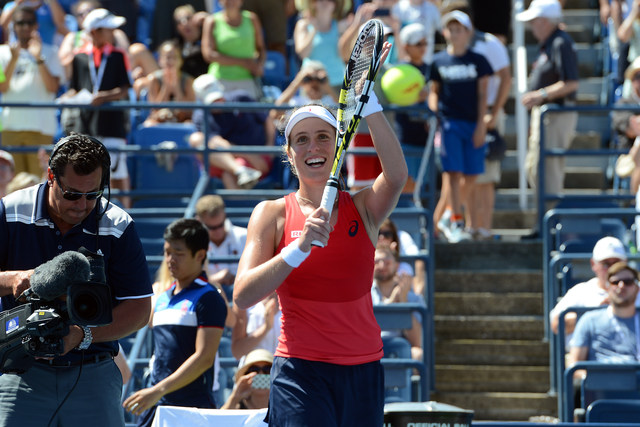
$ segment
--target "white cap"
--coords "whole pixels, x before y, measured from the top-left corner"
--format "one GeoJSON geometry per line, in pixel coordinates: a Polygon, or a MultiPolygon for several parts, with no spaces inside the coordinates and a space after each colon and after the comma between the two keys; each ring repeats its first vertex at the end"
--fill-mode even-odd
{"type": "Polygon", "coordinates": [[[530,21],[539,17],[555,19],[562,17],[562,8],[558,0],[533,0],[528,9],[516,15],[516,20],[521,21],[530,21]]]}
{"type": "Polygon", "coordinates": [[[248,369],[254,364],[260,362],[268,363],[273,364],[273,354],[266,349],[258,348],[250,352],[245,356],[243,356],[239,362],[239,366],[236,373],[236,378],[240,378],[241,376],[245,375],[248,369]]]}
{"type": "Polygon", "coordinates": [[[224,98],[224,88],[220,82],[211,74],[203,74],[195,79],[192,86],[196,96],[200,101],[206,104],[210,104],[223,98],[224,98]]]}
{"type": "Polygon", "coordinates": [[[106,9],[102,8],[98,8],[91,11],[85,18],[83,22],[83,29],[88,32],[97,29],[103,28],[110,29],[114,29],[118,28],[126,23],[126,18],[120,16],[116,16],[106,9]]]}
{"type": "Polygon", "coordinates": [[[626,261],[627,259],[627,254],[623,243],[615,237],[608,236],[600,239],[595,245],[593,249],[592,258],[594,261],[599,262],[607,259],[614,258],[626,261]]]}
{"type": "Polygon", "coordinates": [[[423,24],[415,22],[417,23],[408,24],[402,28],[399,34],[399,38],[402,43],[406,45],[414,45],[422,40],[427,38],[427,33],[425,28],[423,24]]]}
{"type": "Polygon", "coordinates": [[[448,13],[442,18],[442,28],[446,27],[451,21],[456,21],[471,31],[474,28],[469,17],[466,13],[458,10],[453,11],[448,13]]]}
{"type": "Polygon", "coordinates": [[[7,161],[12,166],[10,167],[15,168],[15,164],[13,156],[8,152],[4,150],[0,150],[0,159],[7,161]]]}

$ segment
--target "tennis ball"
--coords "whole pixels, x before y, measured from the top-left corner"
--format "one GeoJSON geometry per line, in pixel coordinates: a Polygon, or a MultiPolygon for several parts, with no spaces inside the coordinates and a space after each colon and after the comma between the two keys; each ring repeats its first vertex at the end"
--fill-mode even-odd
{"type": "Polygon", "coordinates": [[[410,64],[400,64],[388,69],[381,78],[381,87],[386,97],[390,103],[402,106],[406,106],[414,104],[418,101],[419,94],[425,84],[425,79],[423,75],[417,68],[410,64]]]}

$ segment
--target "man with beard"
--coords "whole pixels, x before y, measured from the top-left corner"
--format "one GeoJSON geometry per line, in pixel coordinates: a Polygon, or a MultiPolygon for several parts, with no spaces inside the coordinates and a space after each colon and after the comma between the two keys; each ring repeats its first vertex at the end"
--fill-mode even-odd
{"type": "MultiPolygon", "coordinates": [[[[386,244],[377,244],[374,261],[374,279],[372,289],[372,300],[374,305],[401,303],[412,303],[425,304],[423,298],[412,291],[413,277],[405,273],[398,273],[399,253],[386,244]]],[[[412,329],[398,330],[382,330],[382,338],[403,337],[410,343],[412,358],[416,360],[422,360],[423,351],[422,344],[422,321],[420,313],[413,313],[412,329]]]]}

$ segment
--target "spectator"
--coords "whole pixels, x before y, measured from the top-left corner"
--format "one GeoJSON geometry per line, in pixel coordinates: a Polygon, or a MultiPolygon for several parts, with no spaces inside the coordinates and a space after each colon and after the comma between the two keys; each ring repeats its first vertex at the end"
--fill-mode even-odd
{"type": "Polygon", "coordinates": [[[151,374],[152,382],[151,387],[140,390],[124,400],[123,407],[128,411],[139,416],[138,426],[151,426],[158,405],[185,406],[203,408],[216,408],[212,394],[213,364],[224,327],[227,310],[224,300],[216,289],[209,284],[203,269],[209,240],[206,229],[200,222],[194,219],[182,218],[171,223],[164,231],[164,256],[170,271],[175,280],[171,288],[159,296],[155,306],[151,325],[153,330],[155,358],[151,374]]]}
{"type": "MultiPolygon", "coordinates": [[[[403,230],[399,230],[394,222],[388,217],[381,226],[378,235],[378,244],[390,246],[392,250],[397,251],[400,256],[414,256],[419,254],[419,249],[410,234],[403,230]]],[[[398,268],[399,273],[410,275],[413,279],[413,284],[412,289],[418,295],[424,295],[426,283],[426,278],[425,265],[423,260],[415,260],[412,265],[404,261],[399,263],[398,268]]]]}
{"type": "MultiPolygon", "coordinates": [[[[86,46],[74,56],[72,63],[72,73],[68,92],[62,97],[71,98],[83,90],[89,92],[92,96],[91,105],[98,106],[114,101],[126,99],[131,85],[126,51],[112,45],[113,31],[124,23],[124,18],[115,16],[104,9],[95,9],[87,15],[83,23],[85,31],[92,37],[92,44],[86,46]]],[[[125,145],[129,125],[127,112],[123,110],[82,110],[77,120],[64,130],[95,135],[99,135],[107,147],[119,148],[125,145]]],[[[130,190],[130,183],[125,152],[119,152],[112,155],[111,187],[126,191],[130,190]]],[[[131,206],[130,197],[121,197],[120,201],[126,209],[131,206]]]]}
{"type": "MultiPolygon", "coordinates": [[[[60,61],[65,68],[68,79],[71,74],[71,64],[76,53],[80,52],[90,46],[92,42],[91,36],[84,27],[84,21],[87,15],[94,10],[100,8],[100,3],[96,0],[81,0],[73,4],[73,13],[77,21],[79,29],[68,33],[62,41],[58,54],[60,61]]],[[[125,32],[120,28],[114,28],[110,34],[112,38],[109,43],[127,52],[130,60],[132,79],[137,80],[146,76],[158,69],[158,65],[155,60],[152,54],[143,43],[135,43],[131,44],[125,32]]],[[[102,9],[104,15],[108,14],[107,9],[102,9]]],[[[122,21],[124,26],[127,21],[122,21]]]]}
{"type": "MultiPolygon", "coordinates": [[[[35,10],[20,5],[12,15],[17,42],[11,45],[5,44],[0,46],[0,65],[3,69],[6,79],[0,86],[4,102],[27,103],[32,101],[53,102],[63,77],[63,71],[57,57],[54,46],[43,44],[38,34],[38,27],[35,10]]],[[[4,107],[2,111],[3,130],[2,135],[2,144],[6,146],[31,147],[51,145],[57,129],[56,111],[52,109],[31,109],[4,107]]],[[[15,153],[15,170],[19,172],[23,171],[42,176],[42,171],[36,151],[28,153],[15,153]]]]}
{"type": "MultiPolygon", "coordinates": [[[[228,256],[233,257],[240,257],[244,248],[246,240],[246,228],[233,225],[226,215],[224,200],[218,195],[204,195],[197,200],[195,208],[195,217],[202,222],[208,231],[209,243],[207,254],[208,262],[207,273],[211,281],[221,284],[226,290],[233,287],[237,271],[238,263],[223,263],[211,260],[216,258],[228,256]]],[[[225,291],[228,296],[233,293],[225,291]]]]}
{"type": "MultiPolygon", "coordinates": [[[[398,303],[416,303],[424,305],[424,300],[413,292],[412,287],[413,281],[410,275],[399,271],[399,256],[397,250],[393,249],[384,242],[379,242],[376,247],[375,256],[374,279],[371,291],[373,304],[378,305],[398,303]]],[[[412,328],[404,330],[382,330],[382,338],[403,336],[411,346],[411,355],[414,360],[423,360],[422,335],[422,316],[418,313],[413,313],[412,328]]]]}
{"type": "MultiPolygon", "coordinates": [[[[523,94],[522,101],[525,107],[531,110],[529,145],[525,163],[529,184],[533,189],[537,189],[540,139],[540,106],[547,104],[554,104],[562,106],[570,106],[574,104],[578,85],[578,68],[574,42],[568,34],[559,27],[562,17],[562,9],[558,0],[533,0],[528,9],[515,17],[520,21],[529,22],[534,36],[540,42],[540,54],[534,65],[529,77],[530,92],[523,94]]],[[[576,128],[578,113],[573,111],[545,115],[545,149],[568,149],[576,128]]],[[[559,155],[545,159],[544,191],[548,194],[560,194],[564,186],[564,158],[559,155]]],[[[538,237],[538,233],[534,232],[531,237],[538,237]]],[[[543,205],[537,209],[546,209],[543,205]]]]}
{"type": "MultiPolygon", "coordinates": [[[[182,60],[178,44],[174,41],[166,41],[159,46],[158,53],[158,60],[160,69],[150,74],[147,79],[148,83],[148,91],[147,100],[151,103],[184,102],[189,103],[195,103],[195,97],[193,89],[193,77],[181,72],[182,60]]],[[[191,119],[192,111],[166,108],[153,109],[145,121],[143,126],[152,126],[159,123],[172,122],[185,122],[191,119]]]]}
{"type": "Polygon", "coordinates": [[[277,294],[273,293],[247,310],[240,309],[235,305],[233,309],[236,314],[236,327],[232,330],[231,345],[232,354],[237,359],[239,359],[253,350],[259,348],[267,349],[271,354],[275,353],[281,328],[281,313],[279,306],[277,294]]]}
{"type": "Polygon", "coordinates": [[[435,47],[435,34],[440,28],[440,21],[441,17],[439,9],[435,4],[428,0],[400,0],[392,7],[392,14],[399,20],[402,27],[400,34],[400,41],[402,49],[406,56],[402,59],[407,60],[413,63],[415,56],[410,54],[407,49],[407,45],[402,39],[402,29],[411,24],[419,24],[423,26],[425,33],[425,48],[422,52],[421,62],[428,64],[432,64],[435,47]]]}
{"type": "Polygon", "coordinates": [[[6,194],[12,193],[15,191],[29,187],[39,184],[43,180],[39,176],[25,172],[20,172],[16,174],[6,187],[6,194]]]}
{"type": "Polygon", "coordinates": [[[264,36],[266,49],[270,51],[276,51],[286,57],[287,27],[287,21],[286,4],[292,0],[243,0],[243,9],[248,10],[256,14],[265,32],[264,36]]]}
{"type": "Polygon", "coordinates": [[[261,96],[261,84],[259,79],[264,73],[264,63],[266,59],[266,50],[264,44],[262,27],[256,15],[252,12],[241,10],[241,1],[233,1],[225,0],[221,2],[222,10],[213,14],[205,19],[203,26],[202,45],[202,53],[205,60],[210,63],[209,72],[227,91],[238,90],[245,90],[254,100],[259,100],[261,96]]]}
{"type": "Polygon", "coordinates": [[[17,191],[0,200],[0,235],[4,244],[0,246],[0,292],[4,312],[16,306],[15,298],[29,287],[33,269],[64,251],[86,248],[104,256],[106,282],[112,292],[112,324],[99,327],[70,325],[69,332],[65,337],[62,355],[49,359],[37,359],[23,374],[3,374],[0,378],[0,410],[4,426],[45,425],[66,425],[108,427],[125,425],[120,401],[122,392],[122,379],[112,359],[118,350],[118,339],[128,336],[148,323],[150,312],[150,297],[152,293],[148,270],[142,246],[132,219],[126,212],[101,197],[110,172],[110,157],[105,147],[95,138],[74,134],[59,141],[51,155],[47,180],[37,186],[17,191]],[[81,371],[83,380],[77,381],[81,371]],[[56,411],[63,404],[63,411],[56,411]]]}
{"type": "Polygon", "coordinates": [[[203,22],[208,15],[206,12],[196,12],[192,5],[186,4],[176,8],[173,15],[182,57],[182,66],[181,71],[195,78],[208,72],[209,65],[203,56],[201,47],[203,22]]]}
{"type": "MultiPolygon", "coordinates": [[[[612,265],[608,271],[607,293],[610,303],[606,309],[596,310],[585,313],[578,322],[570,343],[571,347],[568,360],[568,366],[573,366],[576,362],[586,360],[610,363],[634,363],[640,360],[638,353],[638,344],[640,332],[638,318],[636,311],[636,300],[638,293],[638,272],[623,261],[612,265]]],[[[576,376],[583,376],[584,372],[576,372],[576,376]]]]}
{"type": "MultiPolygon", "coordinates": [[[[211,115],[208,121],[209,133],[208,148],[229,148],[234,146],[259,145],[272,146],[275,140],[275,128],[268,115],[260,112],[231,112],[217,111],[213,107],[207,114],[211,115]]],[[[221,178],[226,189],[251,188],[256,185],[260,178],[270,171],[272,159],[270,155],[250,154],[210,153],[208,158],[210,165],[210,175],[221,178]]],[[[212,75],[203,75],[194,81],[194,89],[199,100],[207,104],[214,104],[228,102],[254,102],[257,101],[245,92],[240,90],[228,92],[221,87],[212,75]]],[[[198,131],[191,135],[189,143],[194,147],[203,148],[205,144],[204,135],[205,124],[203,110],[198,110],[193,113],[193,121],[198,131]]]]}
{"type": "Polygon", "coordinates": [[[0,199],[10,193],[9,187],[15,176],[15,164],[13,156],[8,152],[0,149],[0,199]]]}
{"type": "Polygon", "coordinates": [[[15,20],[13,16],[20,6],[28,7],[34,11],[37,21],[39,36],[43,43],[52,46],[59,46],[61,38],[65,36],[69,31],[65,24],[65,12],[57,0],[36,0],[32,1],[18,0],[16,1],[10,1],[5,4],[0,15],[0,25],[5,36],[5,40],[11,43],[16,41],[18,35],[14,35],[15,28],[14,27],[15,20]]]}
{"type": "MultiPolygon", "coordinates": [[[[559,316],[562,312],[571,307],[595,307],[609,304],[607,269],[614,264],[627,260],[627,254],[623,243],[615,237],[607,236],[599,240],[594,246],[590,263],[591,269],[595,275],[592,279],[577,284],[571,287],[550,312],[550,325],[553,332],[558,333],[559,316]]],[[[568,313],[565,317],[565,340],[568,344],[572,335],[578,317],[576,313],[568,313]]]]}
{"type": "Polygon", "coordinates": [[[473,29],[470,19],[464,12],[453,11],[442,18],[444,36],[447,41],[447,49],[436,53],[430,74],[431,86],[429,97],[429,106],[434,111],[438,111],[442,118],[442,147],[440,155],[443,170],[442,177],[442,190],[434,218],[434,222],[439,223],[438,213],[444,211],[444,207],[450,202],[452,211],[450,226],[439,227],[441,231],[450,243],[455,243],[472,238],[464,229],[464,222],[462,214],[462,204],[468,193],[472,191],[476,177],[484,172],[484,165],[486,124],[488,76],[494,73],[485,57],[471,50],[470,45],[473,29]]]}
{"type": "Polygon", "coordinates": [[[346,30],[346,23],[341,20],[342,8],[342,2],[337,0],[307,0],[300,3],[300,17],[296,23],[293,36],[295,51],[304,66],[306,61],[313,60],[322,62],[326,68],[330,84],[336,91],[340,90],[343,81],[345,65],[341,58],[338,47],[341,34],[346,30]]]}
{"type": "Polygon", "coordinates": [[[153,19],[150,37],[150,49],[157,49],[162,42],[174,38],[176,35],[175,27],[173,25],[171,11],[175,11],[178,6],[188,5],[192,7],[194,11],[207,13],[207,10],[212,11],[211,7],[216,8],[222,0],[213,1],[212,4],[204,0],[155,0],[153,6],[153,19]]]}
{"type": "Polygon", "coordinates": [[[240,361],[238,369],[235,375],[235,385],[229,397],[221,409],[259,409],[268,407],[270,384],[270,373],[273,362],[273,355],[270,351],[263,349],[255,349],[248,354],[240,361]]]}
{"type": "MultiPolygon", "coordinates": [[[[384,375],[380,360],[383,354],[379,327],[373,315],[371,297],[374,245],[379,227],[395,206],[407,178],[407,171],[400,145],[374,96],[363,116],[369,118],[369,125],[383,169],[374,186],[353,194],[340,191],[331,214],[319,207],[334,156],[336,119],[326,108],[314,105],[301,107],[291,114],[284,130],[287,157],[298,175],[301,188],[281,199],[264,201],[256,207],[249,222],[247,244],[240,261],[234,291],[234,304],[245,310],[277,290],[282,314],[282,328],[272,372],[268,419],[274,425],[315,425],[320,420],[330,425],[382,425],[384,412],[384,375]],[[312,250],[311,242],[318,241],[325,248],[312,250]]],[[[390,44],[385,42],[380,60],[385,61],[389,53],[390,44]]]]}
{"type": "MultiPolygon", "coordinates": [[[[637,167],[640,162],[640,140],[636,139],[640,136],[640,114],[631,111],[617,110],[612,111],[612,126],[616,134],[615,144],[617,149],[629,149],[634,168],[631,172],[631,193],[637,193],[640,182],[640,168],[637,167]]],[[[621,106],[636,107],[640,105],[640,57],[634,60],[625,72],[625,81],[630,82],[631,90],[630,94],[616,102],[616,106],[621,106]]]]}
{"type": "MultiPolygon", "coordinates": [[[[628,49],[626,58],[626,64],[630,64],[638,57],[640,57],[640,1],[636,0],[629,0],[630,7],[626,16],[617,29],[617,36],[619,41],[624,45],[628,45],[628,49]]],[[[624,95],[627,95],[629,91],[628,85],[623,91],[624,95]]]]}

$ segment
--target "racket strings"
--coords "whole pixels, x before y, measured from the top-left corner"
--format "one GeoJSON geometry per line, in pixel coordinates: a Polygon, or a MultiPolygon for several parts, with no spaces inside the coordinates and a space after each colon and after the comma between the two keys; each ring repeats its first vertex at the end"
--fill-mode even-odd
{"type": "Polygon", "coordinates": [[[349,123],[355,114],[358,102],[366,81],[369,77],[370,68],[374,53],[376,40],[375,36],[372,32],[363,42],[361,53],[355,60],[350,77],[351,83],[347,92],[346,103],[346,107],[344,110],[344,119],[343,123],[349,123]]]}

